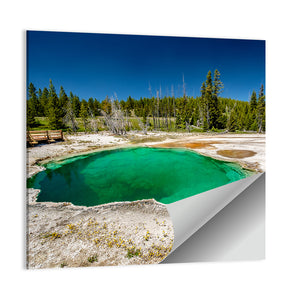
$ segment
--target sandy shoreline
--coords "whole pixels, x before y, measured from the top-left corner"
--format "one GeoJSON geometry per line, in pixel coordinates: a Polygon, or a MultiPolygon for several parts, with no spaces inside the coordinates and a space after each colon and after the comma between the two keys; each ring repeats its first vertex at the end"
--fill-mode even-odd
{"type": "MultiPolygon", "coordinates": [[[[35,202],[38,190],[27,189],[27,259],[29,268],[68,267],[106,265],[146,264],[157,263],[164,259],[171,250],[174,238],[173,228],[166,207],[152,199],[126,203],[117,203],[92,207],[77,207],[69,203],[41,203],[35,202]]],[[[145,135],[138,133],[131,133],[124,137],[115,136],[105,132],[97,134],[86,134],[66,135],[66,141],[49,144],[44,144],[33,147],[27,148],[27,178],[44,169],[36,163],[42,163],[48,160],[60,159],[82,153],[122,147],[139,146],[162,147],[183,147],[214,158],[226,161],[236,162],[247,168],[261,172],[265,171],[264,155],[265,151],[265,136],[260,134],[222,134],[217,135],[178,133],[149,133],[145,135]]]]}

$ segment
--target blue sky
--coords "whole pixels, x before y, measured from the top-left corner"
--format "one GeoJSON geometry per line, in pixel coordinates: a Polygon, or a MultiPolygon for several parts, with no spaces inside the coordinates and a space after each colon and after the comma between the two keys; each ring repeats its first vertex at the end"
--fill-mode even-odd
{"type": "Polygon", "coordinates": [[[206,80],[207,71],[218,69],[221,74],[221,79],[224,84],[224,89],[221,96],[241,100],[248,101],[253,90],[259,91],[261,84],[265,84],[265,41],[256,40],[225,39],[151,36],[75,33],[36,31],[27,31],[27,85],[31,82],[38,88],[48,87],[51,78],[58,94],[61,85],[63,86],[67,94],[71,91],[81,99],[96,98],[101,101],[107,96],[111,97],[117,95],[118,99],[126,100],[129,95],[136,99],[150,96],[149,89],[150,83],[153,95],[161,88],[162,96],[171,94],[171,88],[173,84],[175,97],[183,95],[182,78],[184,74],[187,96],[199,96],[202,82],[206,80]]]}

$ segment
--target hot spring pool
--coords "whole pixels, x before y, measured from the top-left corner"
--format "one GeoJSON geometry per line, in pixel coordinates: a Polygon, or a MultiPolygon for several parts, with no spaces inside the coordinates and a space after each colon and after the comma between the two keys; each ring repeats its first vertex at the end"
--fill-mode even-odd
{"type": "Polygon", "coordinates": [[[70,202],[76,205],[93,206],[110,202],[131,201],[153,198],[162,203],[168,204],[199,193],[224,185],[252,175],[253,173],[241,168],[238,164],[224,162],[200,155],[190,150],[178,149],[170,149],[148,148],[138,147],[104,151],[78,156],[60,161],[48,163],[45,170],[28,179],[26,186],[42,190],[38,197],[38,202],[70,202]]]}

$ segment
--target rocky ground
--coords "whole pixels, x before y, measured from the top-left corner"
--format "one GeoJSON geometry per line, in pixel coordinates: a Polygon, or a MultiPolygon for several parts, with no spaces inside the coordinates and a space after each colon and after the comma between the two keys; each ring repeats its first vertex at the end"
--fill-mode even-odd
{"type": "Polygon", "coordinates": [[[158,263],[163,260],[172,249],[174,235],[171,221],[165,206],[153,200],[143,200],[130,203],[117,203],[98,206],[90,208],[75,206],[69,203],[57,204],[51,204],[39,203],[28,205],[28,245],[27,260],[29,268],[77,267],[140,264],[147,264],[158,263]]]}
{"type": "Polygon", "coordinates": [[[201,154],[225,161],[236,162],[246,168],[254,170],[258,172],[265,172],[265,135],[259,134],[223,134],[225,135],[203,136],[189,136],[170,142],[155,144],[152,146],[165,147],[182,147],[191,149],[201,154]]]}
{"type": "MultiPolygon", "coordinates": [[[[174,234],[172,225],[166,206],[152,199],[133,202],[108,204],[94,207],[83,207],[75,206],[69,203],[39,203],[35,201],[39,190],[28,189],[27,198],[27,264],[29,268],[69,267],[105,265],[148,264],[161,262],[172,249],[174,234]]],[[[136,146],[167,147],[182,147],[191,149],[201,154],[224,160],[238,162],[243,166],[261,172],[265,169],[264,158],[265,136],[256,134],[216,134],[212,135],[185,133],[149,133],[145,135],[138,133],[131,133],[123,137],[111,135],[105,131],[98,134],[87,134],[65,135],[65,141],[48,144],[43,144],[27,148],[27,176],[30,177],[43,169],[42,163],[51,160],[59,159],[81,153],[121,147],[136,146]]]]}

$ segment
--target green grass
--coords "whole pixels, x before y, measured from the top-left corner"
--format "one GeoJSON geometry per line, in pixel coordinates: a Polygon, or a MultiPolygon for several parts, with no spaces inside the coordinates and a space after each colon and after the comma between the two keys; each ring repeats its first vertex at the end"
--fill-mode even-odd
{"type": "Polygon", "coordinates": [[[97,255],[93,256],[88,258],[88,262],[93,263],[93,262],[97,262],[98,260],[97,255]]]}
{"type": "MultiPolygon", "coordinates": [[[[175,128],[175,118],[171,118],[169,121],[170,123],[168,131],[165,127],[165,118],[160,118],[161,127],[160,131],[165,131],[183,133],[188,131],[183,128],[175,128]]],[[[49,121],[47,117],[36,117],[37,125],[29,130],[35,131],[42,130],[50,130],[49,121]]],[[[142,118],[130,117],[129,122],[131,123],[130,130],[134,130],[141,131],[142,129],[140,125],[142,118]],[[137,120],[140,119],[140,122],[137,120]]],[[[98,131],[103,131],[108,129],[104,124],[104,117],[96,117],[98,124],[98,131]]],[[[76,118],[78,128],[77,132],[85,132],[84,124],[81,118],[76,118]]],[[[148,118],[148,123],[147,130],[151,132],[154,128],[153,123],[153,118],[148,118]]],[[[200,133],[207,132],[200,128],[194,128],[192,127],[190,132],[195,133],[200,133]]],[[[225,131],[225,129],[213,129],[208,132],[216,132],[220,133],[225,131]]],[[[255,133],[249,131],[245,132],[236,130],[234,133],[244,134],[247,133],[255,133]]],[[[65,132],[70,131],[69,127],[61,129],[65,132]]],[[[89,127],[86,132],[93,132],[89,127]]],[[[129,132],[128,128],[125,129],[129,132]]]]}
{"type": "MultiPolygon", "coordinates": [[[[129,120],[131,124],[131,129],[134,130],[142,130],[142,128],[140,126],[137,118],[130,118],[129,120]]],[[[128,128],[127,129],[128,131],[128,128]]]]}
{"type": "Polygon", "coordinates": [[[36,130],[34,131],[43,130],[49,130],[49,122],[47,117],[37,117],[35,118],[37,123],[35,127],[31,128],[31,130],[36,130]]]}
{"type": "Polygon", "coordinates": [[[135,256],[139,256],[141,253],[140,249],[135,249],[137,248],[133,247],[127,250],[127,258],[131,258],[135,256]]]}
{"type": "MultiPolygon", "coordinates": [[[[34,127],[29,130],[35,131],[44,130],[50,130],[49,121],[47,117],[36,117],[37,125],[34,127]]],[[[84,126],[84,124],[81,118],[76,118],[78,128],[77,132],[83,132],[85,131],[84,126]]],[[[104,121],[103,117],[97,117],[98,125],[98,130],[101,131],[105,130],[104,121]]],[[[71,129],[67,128],[63,128],[62,130],[65,132],[69,131],[71,129]]],[[[92,130],[90,129],[86,130],[89,132],[92,130]]]]}

